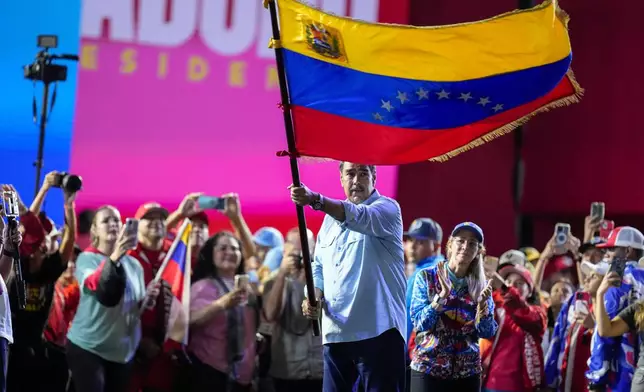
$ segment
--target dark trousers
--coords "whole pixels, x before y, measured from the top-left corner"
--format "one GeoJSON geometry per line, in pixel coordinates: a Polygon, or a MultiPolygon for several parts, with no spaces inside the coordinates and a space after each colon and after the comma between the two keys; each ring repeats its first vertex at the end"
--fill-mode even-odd
{"type": "Polygon", "coordinates": [[[412,370],[411,373],[411,392],[433,392],[437,391],[456,392],[480,392],[480,376],[478,375],[462,379],[441,379],[435,378],[423,373],[412,370]]]}
{"type": "Polygon", "coordinates": [[[242,385],[234,381],[230,380],[227,374],[219,371],[202,362],[192,354],[191,356],[192,363],[191,370],[192,376],[190,382],[191,385],[187,388],[183,389],[184,391],[201,392],[212,392],[216,391],[225,392],[251,392],[251,385],[242,385]]]}
{"type": "Polygon", "coordinates": [[[273,379],[274,386],[275,392],[322,392],[322,379],[314,380],[293,380],[273,379]]]}
{"type": "Polygon", "coordinates": [[[7,392],[7,380],[9,357],[9,344],[7,338],[0,338],[0,365],[1,369],[0,380],[0,392],[7,392]]]}
{"type": "Polygon", "coordinates": [[[72,374],[72,379],[76,392],[121,392],[126,391],[130,380],[131,368],[132,362],[124,364],[108,361],[92,353],[81,348],[70,342],[67,343],[67,362],[72,374]]]}
{"type": "Polygon", "coordinates": [[[324,369],[323,392],[352,392],[355,385],[359,391],[368,392],[405,392],[406,362],[407,353],[404,340],[399,331],[395,329],[391,329],[376,337],[360,341],[344,343],[332,343],[324,345],[324,369]]]}
{"type": "Polygon", "coordinates": [[[66,392],[69,375],[65,355],[62,348],[39,342],[28,345],[21,344],[18,342],[10,347],[10,364],[8,368],[7,389],[10,392],[66,392]],[[30,377],[25,375],[35,374],[39,377],[30,377]]]}

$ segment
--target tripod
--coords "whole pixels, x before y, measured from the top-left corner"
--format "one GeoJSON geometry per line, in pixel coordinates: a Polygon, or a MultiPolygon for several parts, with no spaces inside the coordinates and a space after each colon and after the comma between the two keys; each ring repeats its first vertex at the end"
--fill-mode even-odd
{"type": "MultiPolygon", "coordinates": [[[[35,188],[34,195],[38,193],[41,183],[41,176],[44,163],[44,147],[46,130],[48,101],[49,101],[49,82],[45,81],[44,83],[43,98],[40,116],[38,149],[36,161],[34,163],[36,170],[35,188]]],[[[37,117],[37,108],[35,99],[34,97],[33,106],[33,111],[34,121],[37,117]]],[[[52,98],[52,108],[55,101],[56,92],[54,89],[54,95],[52,98]]]]}

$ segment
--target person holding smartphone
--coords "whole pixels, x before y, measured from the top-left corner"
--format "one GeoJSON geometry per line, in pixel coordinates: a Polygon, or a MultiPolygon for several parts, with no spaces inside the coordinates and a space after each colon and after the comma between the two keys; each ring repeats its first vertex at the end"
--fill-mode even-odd
{"type": "Polygon", "coordinates": [[[130,379],[131,363],[141,339],[141,307],[144,302],[153,307],[159,292],[158,285],[151,284],[147,290],[144,284],[143,271],[138,261],[125,253],[136,246],[137,232],[127,229],[122,225],[119,211],[110,205],[98,208],[91,227],[92,245],[77,257],[75,276],[81,289],[78,308],[68,333],[67,358],[76,392],[124,392],[130,379]]]}
{"type": "MultiPolygon", "coordinates": [[[[589,390],[604,390],[608,388],[615,390],[628,390],[636,368],[635,359],[629,353],[636,351],[636,336],[630,332],[618,337],[601,337],[596,329],[593,336],[593,345],[589,362],[589,369],[586,375],[590,382],[589,390]],[[618,366],[608,366],[614,362],[618,366]]],[[[605,242],[595,246],[605,251],[604,259],[612,265],[616,259],[624,266],[618,270],[624,270],[623,275],[630,275],[631,279],[627,282],[607,288],[602,297],[604,307],[611,319],[615,317],[632,302],[633,286],[630,280],[637,280],[640,285],[644,283],[644,279],[636,277],[634,273],[638,270],[637,260],[644,254],[644,236],[638,229],[628,226],[616,228],[610,232],[605,242]]]]}
{"type": "MultiPolygon", "coordinates": [[[[0,392],[6,392],[7,388],[7,379],[9,356],[9,347],[13,342],[13,331],[12,324],[11,309],[7,287],[10,281],[14,261],[13,254],[17,246],[19,247],[22,241],[22,236],[17,226],[13,229],[4,223],[4,211],[0,210],[0,232],[2,235],[0,242],[0,348],[0,392]]],[[[0,201],[0,209],[2,205],[0,201]]]]}
{"type": "Polygon", "coordinates": [[[644,301],[638,301],[631,304],[611,319],[604,303],[604,297],[611,288],[621,285],[622,277],[616,271],[612,271],[604,277],[598,290],[595,311],[595,315],[597,322],[597,329],[599,336],[606,338],[618,338],[630,333],[637,335],[639,346],[639,356],[637,362],[637,370],[635,370],[631,383],[630,392],[640,392],[644,391],[644,301]]]}
{"type": "Polygon", "coordinates": [[[544,371],[543,356],[541,345],[547,322],[545,309],[541,306],[538,293],[531,274],[528,269],[521,265],[505,264],[499,268],[493,283],[496,289],[493,294],[496,321],[499,327],[494,337],[483,339],[481,343],[481,354],[483,370],[482,391],[487,392],[532,392],[543,386],[544,382],[543,371],[544,371]]]}
{"type": "Polygon", "coordinates": [[[585,260],[580,266],[585,277],[583,289],[577,292],[568,300],[564,302],[554,327],[553,337],[545,358],[546,368],[545,367],[546,384],[551,388],[560,392],[588,392],[588,379],[584,376],[588,368],[587,361],[591,353],[591,340],[595,324],[593,312],[596,295],[603,278],[609,271],[610,265],[605,262],[593,264],[585,260]]]}

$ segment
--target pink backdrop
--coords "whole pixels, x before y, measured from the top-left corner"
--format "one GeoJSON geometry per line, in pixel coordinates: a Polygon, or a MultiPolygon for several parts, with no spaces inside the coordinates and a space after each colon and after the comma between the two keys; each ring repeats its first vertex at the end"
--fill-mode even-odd
{"type": "MultiPolygon", "coordinates": [[[[259,224],[270,223],[285,230],[297,221],[285,187],[291,183],[288,159],[276,157],[275,152],[286,148],[281,112],[277,107],[279,94],[272,51],[266,48],[270,35],[270,16],[258,0],[185,0],[177,1],[85,0],[83,4],[81,30],[81,63],[70,169],[84,177],[84,189],[78,200],[79,207],[94,207],[108,202],[119,207],[125,215],[130,214],[141,204],[154,199],[174,209],[186,192],[198,191],[216,195],[228,192],[239,192],[245,214],[254,230],[259,224]]],[[[406,23],[407,3],[401,0],[327,0],[317,4],[326,10],[367,20],[406,23]]],[[[332,197],[342,197],[336,163],[302,163],[301,178],[305,184],[332,197]]],[[[395,196],[397,169],[393,167],[380,167],[377,186],[382,193],[395,196]]],[[[317,213],[309,224],[314,228],[319,226],[320,217],[317,213]]]]}

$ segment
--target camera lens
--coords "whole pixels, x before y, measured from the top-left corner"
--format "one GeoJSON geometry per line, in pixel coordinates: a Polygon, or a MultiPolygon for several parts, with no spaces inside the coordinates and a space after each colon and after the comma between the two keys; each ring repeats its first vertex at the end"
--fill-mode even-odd
{"type": "Polygon", "coordinates": [[[62,188],[68,192],[73,193],[79,191],[82,187],[82,179],[80,176],[69,174],[65,174],[62,179],[62,188]]]}
{"type": "Polygon", "coordinates": [[[565,244],[566,240],[566,235],[561,233],[559,235],[558,233],[555,239],[555,240],[558,245],[561,245],[565,244]]]}

